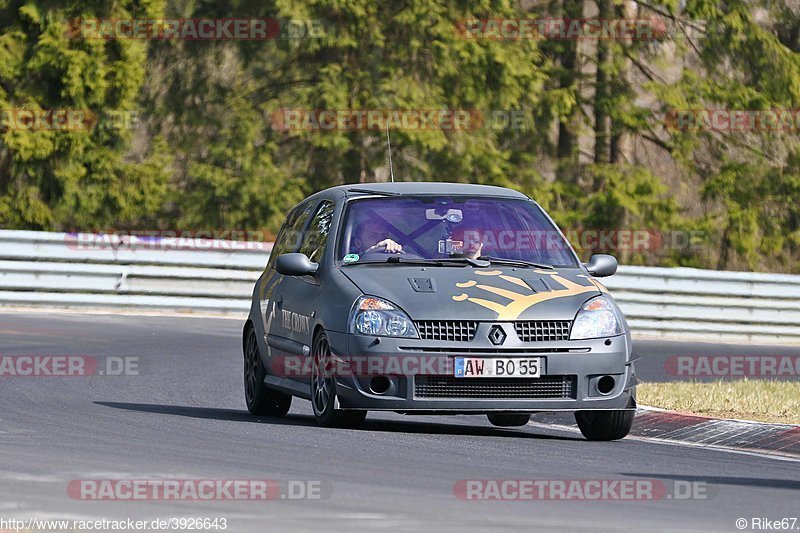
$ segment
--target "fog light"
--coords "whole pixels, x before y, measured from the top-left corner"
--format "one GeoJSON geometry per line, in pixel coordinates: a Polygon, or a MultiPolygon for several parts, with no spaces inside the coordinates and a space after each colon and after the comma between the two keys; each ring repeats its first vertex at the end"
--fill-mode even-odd
{"type": "Polygon", "coordinates": [[[601,394],[606,395],[610,393],[614,390],[616,383],[615,379],[610,376],[603,376],[598,380],[597,385],[597,389],[601,394]]]}
{"type": "Polygon", "coordinates": [[[389,379],[385,376],[376,376],[371,379],[369,386],[371,392],[381,395],[387,392],[391,384],[389,379]]]}

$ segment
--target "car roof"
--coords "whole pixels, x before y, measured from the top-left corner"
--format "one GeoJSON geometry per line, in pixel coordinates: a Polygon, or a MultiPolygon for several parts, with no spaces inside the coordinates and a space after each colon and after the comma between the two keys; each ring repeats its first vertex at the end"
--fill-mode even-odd
{"type": "Polygon", "coordinates": [[[398,182],[390,183],[385,182],[381,183],[363,183],[338,186],[323,190],[308,198],[320,197],[333,198],[345,196],[356,196],[373,194],[385,195],[469,195],[529,199],[526,195],[514,190],[502,187],[483,185],[447,182],[398,182]]]}

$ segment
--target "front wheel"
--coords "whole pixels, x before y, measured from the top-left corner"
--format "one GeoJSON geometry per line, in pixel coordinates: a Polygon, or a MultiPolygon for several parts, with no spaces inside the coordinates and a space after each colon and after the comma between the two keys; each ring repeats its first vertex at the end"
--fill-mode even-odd
{"type": "Polygon", "coordinates": [[[334,377],[332,355],[330,345],[325,334],[321,333],[314,341],[312,360],[311,399],[315,420],[324,427],[358,427],[365,419],[368,412],[361,410],[344,410],[336,408],[336,381],[334,377]]]}
{"type": "Polygon", "coordinates": [[[249,412],[254,415],[263,415],[277,417],[285,416],[290,409],[292,396],[268,388],[264,383],[266,372],[258,350],[256,335],[253,328],[249,327],[245,337],[244,350],[244,387],[246,404],[249,412]]]}
{"type": "MultiPolygon", "coordinates": [[[[581,432],[586,439],[592,441],[607,441],[618,440],[627,436],[633,424],[635,415],[635,409],[628,410],[588,411],[579,411],[575,412],[575,418],[581,432]]],[[[629,407],[636,406],[632,398],[629,403],[629,407]]]]}

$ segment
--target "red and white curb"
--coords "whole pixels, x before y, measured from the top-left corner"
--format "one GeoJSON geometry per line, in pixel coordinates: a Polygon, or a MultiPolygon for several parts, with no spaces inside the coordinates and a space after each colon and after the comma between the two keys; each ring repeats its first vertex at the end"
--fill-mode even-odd
{"type": "Polygon", "coordinates": [[[704,446],[796,458],[800,460],[800,426],[740,420],[719,419],[649,408],[639,408],[631,435],[655,440],[680,442],[697,446],[704,446]]]}
{"type": "Polygon", "coordinates": [[[630,438],[674,444],[720,449],[800,460],[800,426],[792,425],[765,423],[751,421],[714,418],[639,406],[632,430],[629,434],[630,438]]]}

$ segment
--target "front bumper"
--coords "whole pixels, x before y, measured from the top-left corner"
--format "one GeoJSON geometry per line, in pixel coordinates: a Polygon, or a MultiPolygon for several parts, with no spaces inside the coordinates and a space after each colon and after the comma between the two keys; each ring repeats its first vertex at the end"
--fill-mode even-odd
{"type": "Polygon", "coordinates": [[[500,347],[484,342],[455,343],[414,339],[381,338],[329,332],[328,336],[337,362],[337,394],[340,408],[440,414],[506,412],[539,412],[617,409],[629,408],[636,381],[630,334],[601,339],[526,343],[511,339],[500,347]],[[484,357],[540,357],[542,361],[542,378],[533,378],[467,378],[452,378],[452,371],[444,371],[455,356],[484,357]],[[371,379],[380,375],[389,381],[389,388],[379,395],[370,389],[371,379]],[[605,394],[599,392],[598,382],[604,375],[614,378],[614,388],[605,394]],[[382,363],[373,365],[363,363],[378,358],[382,363]],[[423,361],[417,364],[407,364],[416,360],[423,361]]]}

